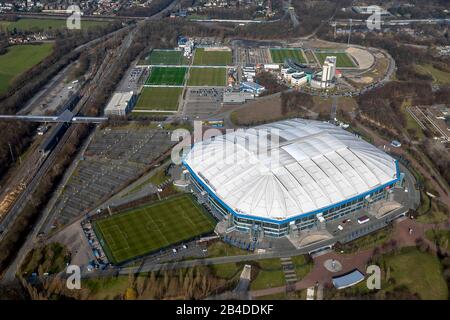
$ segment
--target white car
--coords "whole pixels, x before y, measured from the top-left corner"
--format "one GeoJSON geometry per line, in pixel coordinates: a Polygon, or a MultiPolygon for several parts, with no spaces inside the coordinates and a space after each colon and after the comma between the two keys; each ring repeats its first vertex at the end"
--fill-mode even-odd
{"type": "Polygon", "coordinates": [[[172,250],[175,255],[177,252],[177,250],[175,248],[172,250]]]}
{"type": "Polygon", "coordinates": [[[340,225],[338,225],[337,229],[341,231],[343,230],[343,227],[340,225]]]}

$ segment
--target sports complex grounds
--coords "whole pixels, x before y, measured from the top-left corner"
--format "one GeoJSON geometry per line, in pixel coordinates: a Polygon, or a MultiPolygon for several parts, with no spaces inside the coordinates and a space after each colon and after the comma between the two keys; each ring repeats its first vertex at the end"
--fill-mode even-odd
{"type": "Polygon", "coordinates": [[[145,82],[136,106],[133,111],[134,114],[161,115],[169,115],[177,112],[180,105],[180,100],[186,87],[222,87],[226,86],[227,80],[227,66],[231,65],[232,61],[232,55],[230,50],[211,50],[203,48],[197,48],[191,62],[178,50],[152,50],[144,59],[140,61],[141,65],[150,67],[150,71],[149,75],[145,82]]]}
{"type": "MultiPolygon", "coordinates": [[[[189,58],[184,56],[182,50],[153,49],[145,58],[140,61],[141,65],[149,68],[149,73],[132,114],[159,115],[172,115],[178,112],[182,112],[185,107],[185,97],[188,88],[198,89],[203,88],[218,88],[227,86],[228,69],[233,66],[233,55],[231,50],[225,47],[209,48],[200,47],[195,49],[193,56],[189,58]]],[[[260,50],[265,50],[268,62],[280,64],[289,59],[297,63],[309,65],[322,65],[327,56],[336,56],[336,64],[338,68],[356,68],[355,62],[348,53],[341,49],[314,49],[292,48],[267,48],[260,50]]]]}

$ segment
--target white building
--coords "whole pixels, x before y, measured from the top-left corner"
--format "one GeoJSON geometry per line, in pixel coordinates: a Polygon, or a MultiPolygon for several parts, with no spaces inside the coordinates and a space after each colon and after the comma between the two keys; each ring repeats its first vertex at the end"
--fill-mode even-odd
{"type": "Polygon", "coordinates": [[[105,109],[105,116],[126,116],[127,113],[132,110],[134,106],[137,99],[135,94],[131,91],[129,92],[118,92],[114,93],[111,99],[105,109]]]}
{"type": "Polygon", "coordinates": [[[332,81],[335,75],[336,71],[336,56],[327,56],[324,62],[322,73],[322,82],[328,82],[332,81]]]}
{"type": "Polygon", "coordinates": [[[193,41],[189,40],[185,43],[184,47],[184,53],[183,53],[185,57],[190,57],[192,54],[194,49],[194,45],[193,41]]]}
{"type": "Polygon", "coordinates": [[[291,84],[294,86],[299,86],[303,85],[307,83],[307,77],[305,73],[303,72],[299,72],[301,73],[296,73],[291,75],[291,84]]]}
{"type": "Polygon", "coordinates": [[[183,161],[184,166],[188,170],[192,190],[203,197],[213,210],[226,217],[230,218],[236,229],[243,232],[253,232],[258,228],[264,235],[276,237],[287,236],[292,228],[299,230],[313,228],[318,220],[333,221],[362,208],[370,197],[371,202],[384,199],[388,190],[400,180],[400,171],[396,160],[374,146],[337,126],[325,122],[300,119],[291,119],[229,133],[196,143],[183,161]]]}
{"type": "Polygon", "coordinates": [[[280,65],[278,64],[264,64],[264,69],[268,71],[274,70],[278,70],[280,69],[280,65]]]}

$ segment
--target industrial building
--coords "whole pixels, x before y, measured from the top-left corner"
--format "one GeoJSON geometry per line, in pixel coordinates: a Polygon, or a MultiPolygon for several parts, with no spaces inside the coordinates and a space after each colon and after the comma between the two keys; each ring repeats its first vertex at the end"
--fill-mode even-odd
{"type": "Polygon", "coordinates": [[[245,92],[225,91],[223,95],[223,103],[226,104],[242,104],[246,102],[247,100],[251,100],[254,99],[254,94],[250,92],[245,92]]]}
{"type": "Polygon", "coordinates": [[[221,135],[196,143],[182,162],[189,173],[190,189],[216,216],[220,216],[223,222],[228,223],[228,229],[248,233],[253,236],[283,237],[304,230],[313,230],[322,224],[331,222],[387,198],[390,189],[402,180],[398,162],[390,156],[362,139],[338,126],[325,122],[300,119],[290,119],[221,135]]]}
{"type": "Polygon", "coordinates": [[[118,92],[114,93],[111,99],[105,109],[105,116],[126,116],[134,107],[137,100],[137,96],[131,91],[129,92],[118,92]]]}
{"type": "Polygon", "coordinates": [[[240,90],[245,92],[249,92],[255,95],[256,96],[258,96],[265,91],[265,87],[258,84],[259,83],[253,82],[242,82],[240,86],[240,90]]]}

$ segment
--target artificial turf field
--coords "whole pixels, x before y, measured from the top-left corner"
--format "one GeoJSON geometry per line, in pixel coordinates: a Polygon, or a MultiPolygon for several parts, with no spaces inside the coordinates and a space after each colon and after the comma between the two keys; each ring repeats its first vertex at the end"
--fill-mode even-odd
{"type": "Polygon", "coordinates": [[[285,59],[291,59],[295,62],[300,63],[306,63],[306,61],[304,57],[301,49],[270,49],[270,53],[272,58],[273,63],[284,63],[285,59]]]}
{"type": "Polygon", "coordinates": [[[207,51],[203,48],[196,48],[195,53],[193,64],[200,66],[224,66],[232,64],[232,55],[231,51],[207,51]]]}
{"type": "Polygon", "coordinates": [[[153,50],[150,54],[145,60],[144,62],[145,64],[154,65],[179,65],[186,64],[187,62],[185,58],[183,56],[182,52],[177,50],[153,50]]]}
{"type": "Polygon", "coordinates": [[[143,88],[136,105],[135,110],[172,110],[176,111],[178,108],[178,101],[181,94],[183,88],[179,87],[149,87],[143,88]]]}
{"type": "Polygon", "coordinates": [[[6,53],[0,55],[0,94],[6,92],[12,81],[15,77],[21,74],[40,62],[53,52],[53,44],[47,43],[43,44],[39,44],[33,45],[29,44],[23,45],[16,45],[8,47],[6,53]]]}
{"type": "Polygon", "coordinates": [[[315,55],[319,61],[322,66],[327,56],[336,56],[337,61],[336,62],[336,67],[355,67],[355,65],[347,54],[348,53],[340,52],[314,52],[315,55]]]}
{"type": "Polygon", "coordinates": [[[186,72],[188,68],[182,67],[153,67],[149,76],[145,84],[148,85],[183,85],[186,72]]]}
{"type": "Polygon", "coordinates": [[[95,222],[94,227],[96,233],[108,257],[114,263],[120,263],[158,250],[165,247],[188,240],[200,235],[212,232],[214,228],[214,221],[195,201],[191,196],[187,195],[177,196],[145,206],[132,209],[95,222]]]}
{"type": "Polygon", "coordinates": [[[226,86],[226,68],[191,68],[189,73],[188,86],[226,86]]]}

